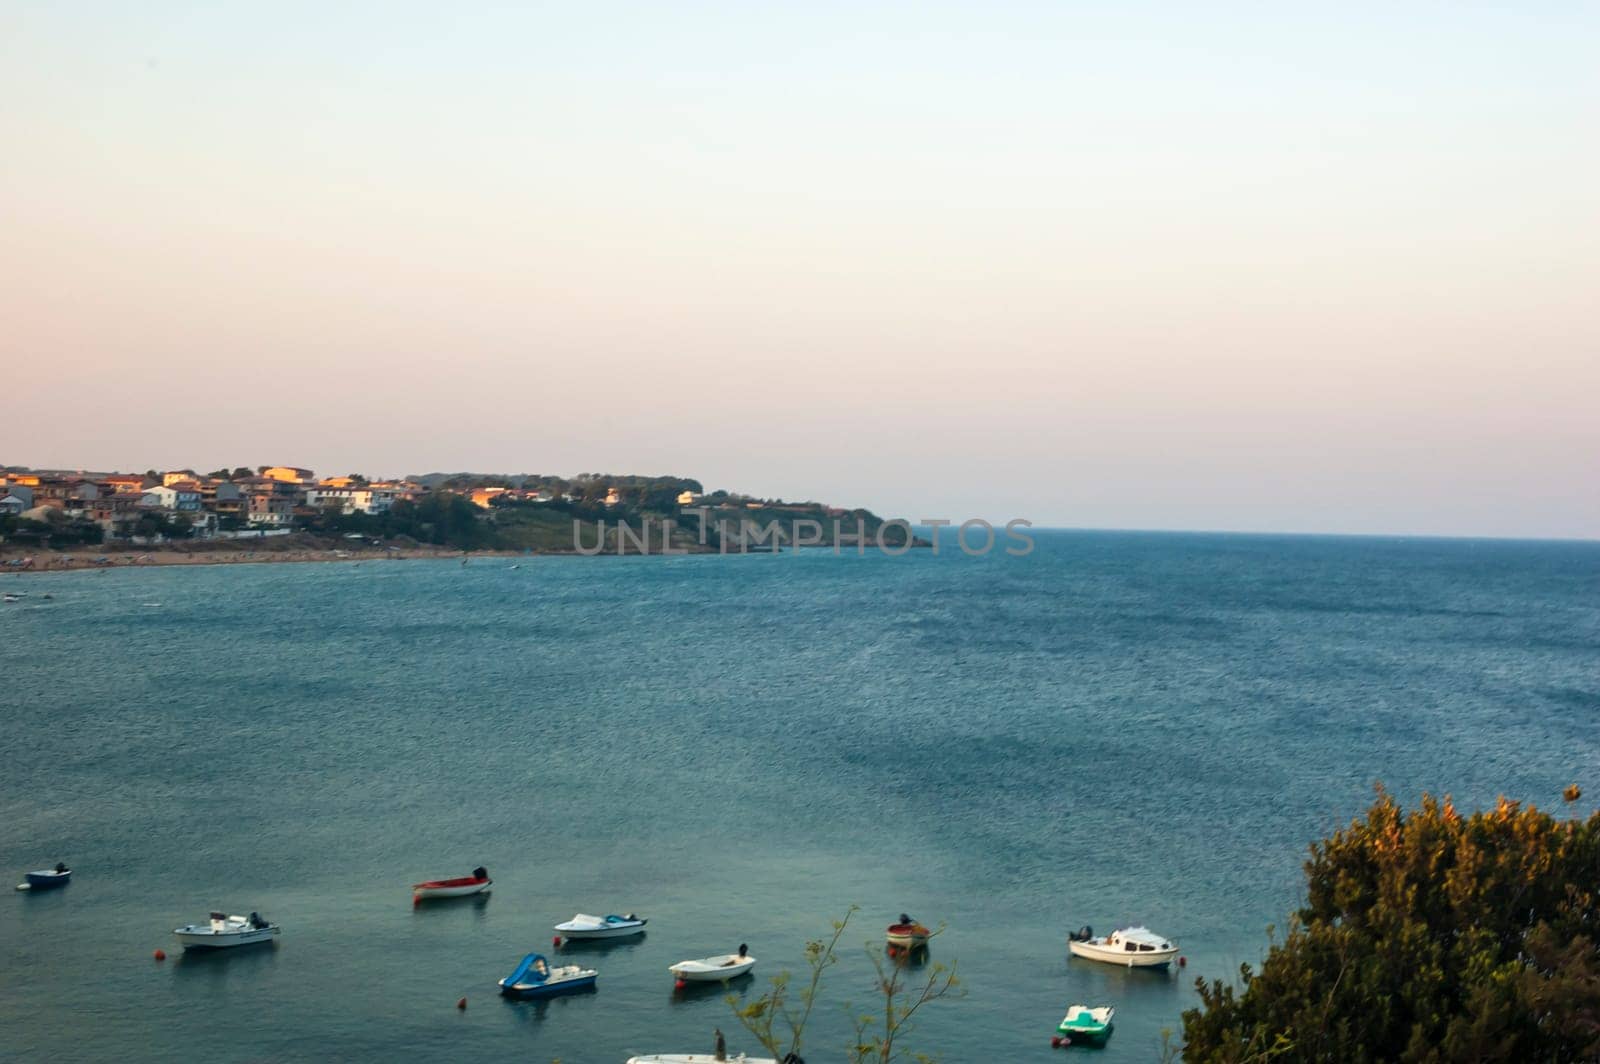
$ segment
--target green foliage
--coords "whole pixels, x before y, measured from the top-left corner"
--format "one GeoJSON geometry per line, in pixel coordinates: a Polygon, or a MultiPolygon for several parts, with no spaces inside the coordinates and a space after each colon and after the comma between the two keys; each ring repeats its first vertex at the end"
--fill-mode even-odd
{"type": "Polygon", "coordinates": [[[152,538],[159,536],[169,539],[179,539],[192,537],[193,531],[193,519],[184,514],[175,514],[170,517],[159,513],[144,513],[138,517],[132,528],[132,534],[139,537],[152,538]]]}
{"type": "Polygon", "coordinates": [[[310,531],[330,536],[356,532],[376,538],[407,537],[418,542],[469,550],[490,548],[497,545],[493,525],[484,518],[485,512],[463,496],[445,491],[434,491],[415,501],[398,500],[388,512],[372,515],[361,513],[343,514],[332,508],[307,520],[304,527],[310,531]]]}
{"type": "Polygon", "coordinates": [[[1566,821],[1504,799],[1493,809],[1464,817],[1448,802],[1425,797],[1419,809],[1407,813],[1382,791],[1365,817],[1313,847],[1307,866],[1308,896],[1283,942],[1272,946],[1258,973],[1242,965],[1240,987],[1199,980],[1202,1005],[1184,1014],[1185,1059],[1193,1061],[1579,1061],[1600,1059],[1600,817],[1566,821]]]}
{"type": "Polygon", "coordinates": [[[58,511],[50,510],[43,521],[9,515],[0,515],[0,541],[24,546],[60,548],[101,543],[103,539],[103,528],[97,523],[88,519],[70,518],[58,511]]]}
{"type": "Polygon", "coordinates": [[[806,986],[799,991],[797,1004],[790,996],[791,975],[786,971],[772,978],[772,990],[743,1008],[732,994],[726,999],[742,1025],[777,1061],[799,1055],[804,1043],[804,1033],[814,1007],[824,971],[837,963],[836,947],[857,907],[853,905],[843,919],[834,922],[831,939],[807,941],[805,956],[810,975],[806,986]]]}
{"type": "Polygon", "coordinates": [[[858,1064],[884,1064],[905,1058],[927,1063],[934,1058],[918,1053],[909,1053],[895,1043],[911,1032],[913,1017],[921,1007],[932,1001],[962,993],[955,968],[937,962],[920,971],[914,981],[907,978],[913,958],[911,954],[900,953],[886,961],[881,950],[869,946],[867,951],[877,975],[877,986],[883,997],[882,1014],[863,1013],[856,1017],[854,1041],[849,1059],[858,1064]]]}
{"type": "MultiPolygon", "coordinates": [[[[866,949],[876,972],[876,990],[883,996],[882,1011],[855,1015],[854,1038],[846,1057],[855,1064],[885,1064],[897,1060],[931,1061],[929,1057],[908,1051],[896,1042],[911,1031],[913,1017],[924,1004],[958,993],[959,983],[954,968],[935,963],[925,969],[912,968],[911,958],[903,953],[885,962],[881,945],[866,949]],[[913,970],[919,972],[915,979],[908,977],[913,970]]],[[[831,938],[808,941],[804,950],[810,978],[797,995],[792,997],[790,972],[782,972],[771,980],[772,990],[742,1008],[737,997],[729,995],[726,1000],[743,1026],[774,1059],[781,1061],[800,1056],[806,1028],[818,999],[823,974],[838,961],[837,946],[858,907],[852,906],[841,920],[833,922],[831,938]]]]}

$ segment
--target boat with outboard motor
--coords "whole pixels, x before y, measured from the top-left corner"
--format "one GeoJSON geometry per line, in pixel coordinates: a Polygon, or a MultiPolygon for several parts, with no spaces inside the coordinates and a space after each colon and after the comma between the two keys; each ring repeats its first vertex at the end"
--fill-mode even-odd
{"type": "Polygon", "coordinates": [[[498,982],[502,994],[509,997],[526,998],[545,997],[595,987],[598,971],[574,965],[552,968],[542,954],[531,953],[526,955],[513,972],[498,982]]]}
{"type": "Polygon", "coordinates": [[[630,913],[625,915],[609,915],[601,917],[578,913],[572,920],[555,925],[553,929],[566,938],[577,940],[582,939],[599,939],[624,937],[642,933],[647,920],[630,913]]]}
{"type": "Polygon", "coordinates": [[[1086,927],[1069,935],[1068,947],[1071,954],[1089,959],[1127,967],[1166,967],[1178,956],[1178,948],[1171,940],[1157,934],[1142,925],[1115,930],[1108,936],[1094,937],[1092,928],[1086,927]]]}
{"type": "Polygon", "coordinates": [[[493,884],[486,868],[480,865],[469,876],[421,882],[412,886],[414,903],[423,900],[469,896],[486,891],[493,884]]]}
{"type": "Polygon", "coordinates": [[[186,949],[222,949],[269,942],[281,932],[281,928],[261,917],[259,913],[253,912],[247,917],[214,911],[209,914],[209,923],[187,925],[175,929],[174,934],[186,949]]]}
{"type": "Polygon", "coordinates": [[[756,962],[754,958],[749,956],[747,945],[741,943],[736,954],[716,956],[695,960],[680,961],[667,969],[679,980],[694,982],[710,982],[725,981],[746,974],[752,970],[756,962]]]}

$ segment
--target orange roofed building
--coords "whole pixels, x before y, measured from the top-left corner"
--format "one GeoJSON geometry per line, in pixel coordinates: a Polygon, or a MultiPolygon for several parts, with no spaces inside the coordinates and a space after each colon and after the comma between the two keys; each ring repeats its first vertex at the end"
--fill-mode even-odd
{"type": "Polygon", "coordinates": [[[314,474],[312,470],[298,467],[269,467],[262,470],[261,477],[286,483],[303,484],[314,482],[314,474]]]}

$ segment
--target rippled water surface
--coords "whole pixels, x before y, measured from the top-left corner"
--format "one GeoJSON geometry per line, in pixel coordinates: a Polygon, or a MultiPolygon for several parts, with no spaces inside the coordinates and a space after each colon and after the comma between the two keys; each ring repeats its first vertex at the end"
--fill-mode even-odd
{"type": "Polygon", "coordinates": [[[1482,805],[1501,792],[1554,806],[1567,782],[1600,792],[1600,544],[1042,532],[1034,555],[782,556],[509,560],[241,566],[0,577],[26,599],[0,607],[0,860],[8,876],[66,859],[77,873],[64,891],[0,897],[0,1057],[141,1061],[290,1061],[442,1058],[619,1063],[632,1052],[709,1051],[711,1028],[735,1029],[720,994],[675,995],[666,966],[750,943],[759,979],[801,965],[802,942],[859,904],[805,1054],[812,1064],[839,1059],[850,1027],[842,1005],[872,1003],[868,945],[900,910],[947,928],[932,956],[958,962],[968,995],[928,1007],[910,1044],[951,1062],[1044,1059],[1153,1060],[1202,976],[1227,976],[1254,959],[1297,900],[1305,845],[1362,809],[1378,779],[1409,800],[1426,788],[1482,805]],[[650,918],[642,941],[570,953],[601,971],[597,992],[546,1003],[502,1002],[493,984],[575,912],[630,911],[650,918]],[[1180,939],[1189,966],[1167,977],[1065,959],[1066,930],[1141,921],[1180,939]],[[285,928],[277,946],[225,956],[181,956],[169,932],[215,908],[262,911],[285,928]],[[1103,1054],[1051,1051],[1049,1035],[1070,1001],[1117,1004],[1117,1030],[1103,1054]],[[497,881],[489,899],[412,909],[407,885],[484,864],[497,881]]]}

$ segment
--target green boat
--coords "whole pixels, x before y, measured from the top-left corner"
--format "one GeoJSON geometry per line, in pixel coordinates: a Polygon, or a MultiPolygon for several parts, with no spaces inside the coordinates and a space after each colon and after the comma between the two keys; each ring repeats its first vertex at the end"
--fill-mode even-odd
{"type": "Polygon", "coordinates": [[[1066,1014],[1056,1030],[1073,1040],[1093,1044],[1103,1043],[1112,1032],[1115,1008],[1109,1006],[1091,1007],[1079,1004],[1068,1006],[1066,1014]]]}

